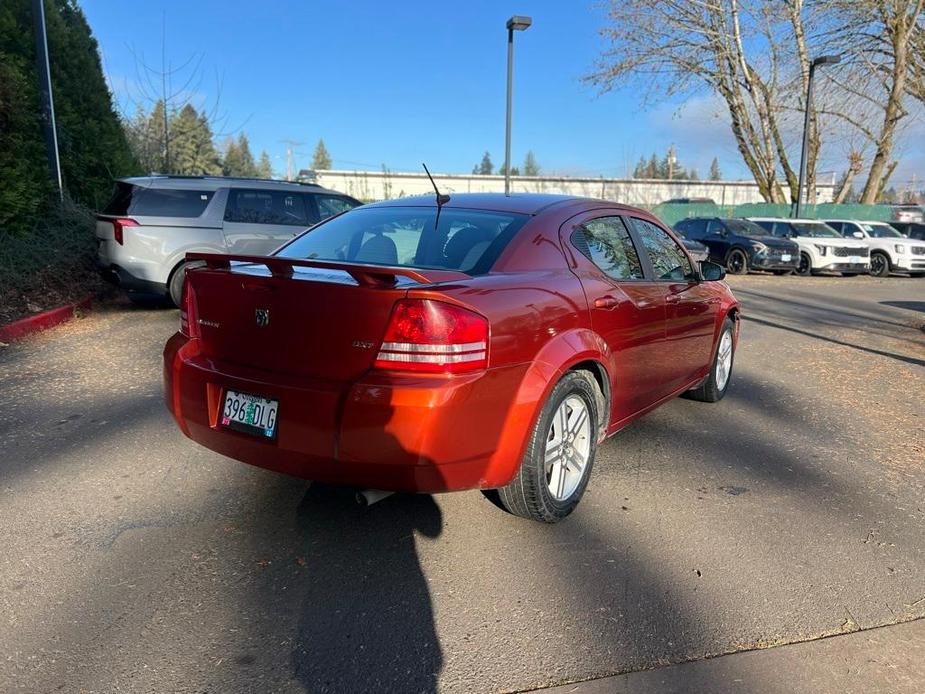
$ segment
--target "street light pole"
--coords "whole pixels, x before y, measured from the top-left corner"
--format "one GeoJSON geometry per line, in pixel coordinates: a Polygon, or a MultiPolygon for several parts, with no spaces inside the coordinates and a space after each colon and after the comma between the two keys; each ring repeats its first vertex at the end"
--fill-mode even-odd
{"type": "Polygon", "coordinates": [[[507,54],[507,88],[506,121],[505,154],[504,168],[505,172],[505,195],[510,195],[511,149],[512,96],[513,78],[513,34],[515,30],[524,31],[532,25],[532,18],[525,16],[513,16],[507,22],[506,26],[508,31],[507,54]]]}
{"type": "Polygon", "coordinates": [[[802,205],[806,175],[810,120],[812,108],[812,91],[814,74],[817,66],[840,63],[841,55],[829,55],[815,58],[810,65],[807,88],[800,168],[796,203],[794,216],[799,219],[802,215],[802,205]]]}
{"type": "Polygon", "coordinates": [[[64,195],[57,135],[52,87],[50,73],[44,6],[43,0],[33,0],[32,5],[34,41],[35,45],[39,92],[41,104],[41,118],[45,137],[48,163],[50,172],[58,192],[59,198],[63,201],[64,195]]]}

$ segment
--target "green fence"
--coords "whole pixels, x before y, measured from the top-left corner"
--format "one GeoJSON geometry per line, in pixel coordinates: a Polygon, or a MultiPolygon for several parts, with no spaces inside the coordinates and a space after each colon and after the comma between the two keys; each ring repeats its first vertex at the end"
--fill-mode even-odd
{"type": "MultiPolygon", "coordinates": [[[[789,204],[751,203],[734,206],[722,206],[711,203],[663,203],[653,208],[652,212],[668,225],[673,225],[682,219],[696,217],[790,217],[792,208],[789,204]]],[[[804,206],[802,213],[803,218],[818,219],[847,219],[869,221],[887,221],[891,219],[892,209],[890,205],[838,204],[825,203],[813,206],[804,206]]]]}

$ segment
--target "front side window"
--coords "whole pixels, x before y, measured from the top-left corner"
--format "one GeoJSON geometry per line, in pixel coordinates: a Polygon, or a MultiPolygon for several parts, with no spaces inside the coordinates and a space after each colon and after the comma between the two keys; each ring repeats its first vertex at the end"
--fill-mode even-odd
{"type": "Polygon", "coordinates": [[[725,230],[724,226],[721,221],[715,220],[709,220],[707,227],[707,235],[722,235],[725,230]]]}
{"type": "Polygon", "coordinates": [[[576,227],[571,238],[572,244],[595,264],[605,274],[615,280],[643,279],[644,275],[638,254],[623,220],[619,217],[606,217],[588,221],[576,227]]]}
{"type": "Polygon", "coordinates": [[[653,223],[637,218],[632,219],[653,268],[656,279],[678,281],[691,280],[695,277],[689,259],[681,247],[662,229],[653,223]]]}
{"type": "Polygon", "coordinates": [[[229,222],[302,226],[310,226],[313,222],[308,218],[304,199],[301,193],[283,191],[261,190],[230,189],[224,219],[229,222]]]}
{"type": "Polygon", "coordinates": [[[425,207],[359,207],[345,214],[322,223],[302,235],[281,250],[279,255],[286,257],[434,269],[452,269],[474,274],[486,273],[517,231],[529,219],[527,215],[443,207],[437,219],[437,208],[425,207]]]}
{"type": "Polygon", "coordinates": [[[359,206],[357,202],[343,197],[326,195],[314,195],[318,207],[319,219],[323,220],[359,206]]]}
{"type": "Polygon", "coordinates": [[[869,236],[876,238],[901,238],[902,234],[888,224],[863,223],[860,225],[869,236]]]}

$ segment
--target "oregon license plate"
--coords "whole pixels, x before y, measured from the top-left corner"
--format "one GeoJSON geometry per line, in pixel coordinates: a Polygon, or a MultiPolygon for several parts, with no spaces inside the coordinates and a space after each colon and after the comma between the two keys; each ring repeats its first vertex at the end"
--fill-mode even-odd
{"type": "Polygon", "coordinates": [[[278,408],[278,401],[264,398],[259,396],[226,389],[221,417],[221,423],[229,428],[265,438],[274,438],[276,429],[278,408]]]}
{"type": "Polygon", "coordinates": [[[790,261],[791,259],[791,254],[785,253],[781,255],[781,261],[786,262],[790,261]]]}

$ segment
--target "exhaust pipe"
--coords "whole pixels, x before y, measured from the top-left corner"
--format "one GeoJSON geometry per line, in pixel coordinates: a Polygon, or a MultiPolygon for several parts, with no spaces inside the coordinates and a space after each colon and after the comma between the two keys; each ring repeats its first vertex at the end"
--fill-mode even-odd
{"type": "Polygon", "coordinates": [[[364,489],[356,491],[356,502],[362,507],[366,508],[392,495],[395,492],[373,489],[364,489]]]}

